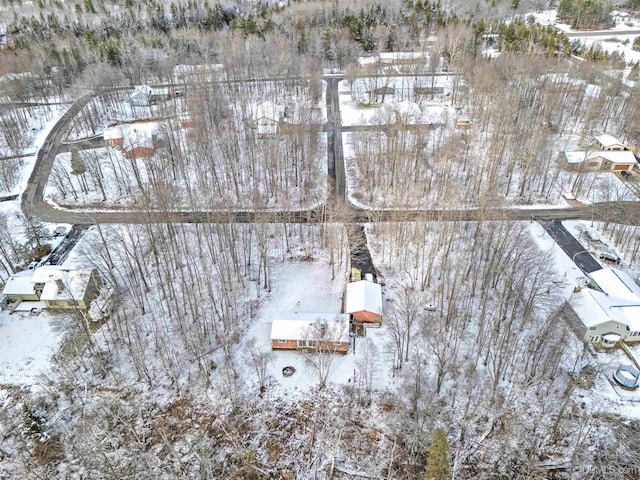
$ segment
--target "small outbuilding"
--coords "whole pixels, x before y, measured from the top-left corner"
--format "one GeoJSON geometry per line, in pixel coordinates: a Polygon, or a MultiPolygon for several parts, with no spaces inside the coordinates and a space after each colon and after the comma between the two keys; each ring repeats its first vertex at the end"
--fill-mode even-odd
{"type": "Polygon", "coordinates": [[[382,319],[382,293],[380,285],[371,281],[361,280],[347,284],[346,301],[346,313],[353,315],[353,320],[357,322],[376,323],[381,323],[382,319]]]}
{"type": "Polygon", "coordinates": [[[270,336],[273,350],[318,350],[324,352],[347,353],[349,346],[349,315],[330,313],[309,313],[287,312],[278,314],[273,318],[270,336]]]}

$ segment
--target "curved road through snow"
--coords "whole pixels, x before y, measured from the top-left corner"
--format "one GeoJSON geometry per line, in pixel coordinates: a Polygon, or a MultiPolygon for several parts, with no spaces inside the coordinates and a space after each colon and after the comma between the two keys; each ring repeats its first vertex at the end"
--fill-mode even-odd
{"type": "MultiPolygon", "coordinates": [[[[88,225],[94,224],[155,223],[163,222],[190,223],[257,223],[310,222],[337,221],[325,212],[335,210],[324,205],[305,211],[183,211],[175,210],[157,211],[141,210],[137,211],[127,210],[93,211],[64,209],[58,208],[44,201],[44,192],[56,155],[71,150],[73,146],[63,143],[64,136],[72,120],[95,95],[91,93],[79,98],[53,127],[38,152],[34,168],[22,197],[23,212],[37,217],[46,222],[88,225]]],[[[522,220],[589,219],[614,221],[623,223],[640,224],[640,204],[636,202],[606,202],[593,205],[562,208],[489,208],[485,209],[409,210],[365,210],[346,204],[350,218],[341,220],[357,222],[378,221],[429,221],[522,220]]],[[[328,75],[323,77],[328,83],[329,117],[330,155],[333,165],[329,164],[329,171],[338,186],[338,194],[325,202],[326,204],[345,203],[344,188],[344,160],[339,150],[335,146],[341,139],[342,128],[339,115],[338,82],[344,76],[328,75]]]]}

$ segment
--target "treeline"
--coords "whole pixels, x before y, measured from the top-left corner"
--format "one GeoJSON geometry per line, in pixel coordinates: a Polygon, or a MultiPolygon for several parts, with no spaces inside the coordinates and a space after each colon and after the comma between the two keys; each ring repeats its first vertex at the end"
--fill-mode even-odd
{"type": "Polygon", "coordinates": [[[561,0],[558,6],[557,18],[570,23],[573,29],[601,29],[610,27],[613,23],[610,15],[613,8],[611,4],[608,0],[561,0]]]}
{"type": "MultiPolygon", "coordinates": [[[[277,52],[289,52],[299,55],[299,64],[344,67],[362,53],[378,51],[426,49],[429,44],[429,36],[444,28],[469,25],[474,33],[467,38],[468,48],[474,56],[479,56],[484,45],[482,36],[487,33],[499,33],[503,38],[499,44],[509,51],[536,52],[561,56],[568,52],[566,37],[553,29],[518,22],[506,24],[476,16],[479,20],[462,19],[438,3],[427,0],[406,0],[392,5],[375,1],[363,1],[344,6],[331,2],[292,3],[288,7],[261,5],[248,9],[230,8],[219,3],[173,2],[168,5],[152,0],[140,3],[128,0],[120,4],[109,4],[99,1],[87,0],[72,7],[58,2],[37,2],[38,13],[30,16],[15,12],[7,31],[10,45],[0,52],[0,74],[16,71],[29,71],[46,74],[56,73],[67,84],[74,83],[88,66],[101,64],[122,72],[126,81],[135,83],[162,79],[175,63],[199,63],[222,62],[226,47],[237,49],[241,39],[253,38],[277,43],[277,52]]],[[[271,58],[271,64],[279,59],[271,58]]]]}

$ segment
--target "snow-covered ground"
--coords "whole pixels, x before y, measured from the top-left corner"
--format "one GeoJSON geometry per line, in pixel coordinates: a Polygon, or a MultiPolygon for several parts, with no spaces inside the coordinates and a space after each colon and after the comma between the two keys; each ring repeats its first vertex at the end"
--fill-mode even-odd
{"type": "MultiPolygon", "coordinates": [[[[260,307],[252,324],[244,338],[239,353],[238,365],[245,365],[249,370],[252,363],[249,349],[252,345],[257,351],[266,352],[271,351],[270,331],[272,320],[280,313],[286,312],[327,313],[341,313],[342,297],[346,284],[345,275],[339,275],[332,281],[330,267],[324,262],[288,262],[275,266],[271,278],[271,291],[260,299],[260,307]]],[[[356,349],[351,348],[346,355],[335,354],[328,378],[328,385],[338,386],[342,385],[355,384],[359,362],[362,362],[372,350],[366,348],[367,343],[373,344],[379,354],[376,359],[378,363],[374,380],[374,390],[381,390],[388,386],[388,376],[391,370],[391,364],[385,352],[387,340],[384,329],[369,328],[367,332],[367,338],[355,338],[356,349]]],[[[269,377],[267,391],[275,397],[292,398],[306,394],[317,386],[318,382],[316,371],[306,362],[304,354],[297,351],[273,351],[268,370],[269,377]],[[287,366],[293,366],[296,371],[291,377],[283,376],[282,369],[287,366]]],[[[249,378],[255,375],[252,371],[243,371],[242,378],[249,378]]]]}
{"type": "Polygon", "coordinates": [[[0,350],[0,385],[29,385],[43,381],[42,376],[51,373],[51,359],[60,346],[64,336],[60,323],[65,321],[64,317],[44,311],[32,316],[29,312],[18,312],[11,314],[6,310],[0,312],[0,336],[2,343],[0,350]]]}
{"type": "Polygon", "coordinates": [[[640,20],[636,18],[631,17],[626,21],[617,23],[608,30],[581,32],[585,35],[580,35],[581,31],[573,30],[569,24],[563,23],[557,21],[557,10],[545,10],[547,11],[537,12],[530,14],[534,17],[536,21],[542,25],[551,25],[560,30],[566,33],[571,33],[571,40],[578,40],[588,47],[598,47],[608,53],[620,53],[628,63],[640,61],[640,52],[632,49],[633,41],[640,35],[637,33],[629,34],[628,31],[633,30],[635,31],[640,29],[640,20]],[[603,32],[607,32],[611,35],[599,35],[603,32]]]}

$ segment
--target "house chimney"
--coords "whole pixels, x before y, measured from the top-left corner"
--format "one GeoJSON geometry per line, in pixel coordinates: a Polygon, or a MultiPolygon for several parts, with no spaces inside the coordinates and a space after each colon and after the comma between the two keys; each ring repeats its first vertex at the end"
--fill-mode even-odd
{"type": "Polygon", "coordinates": [[[64,284],[62,280],[63,279],[56,279],[55,281],[57,286],[58,292],[56,293],[61,294],[64,290],[64,284]]]}

